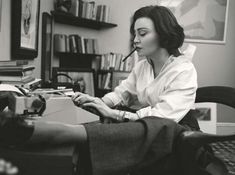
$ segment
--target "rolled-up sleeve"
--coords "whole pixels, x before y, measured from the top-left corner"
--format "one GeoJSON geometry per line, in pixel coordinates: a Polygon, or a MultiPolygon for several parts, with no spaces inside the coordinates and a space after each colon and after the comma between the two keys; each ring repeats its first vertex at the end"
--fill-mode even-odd
{"type": "Polygon", "coordinates": [[[195,69],[193,65],[185,70],[179,72],[177,76],[173,79],[165,86],[165,90],[163,92],[158,98],[157,102],[154,105],[143,108],[138,111],[137,112],[138,116],[141,118],[148,116],[154,116],[171,119],[177,122],[179,122],[185,115],[190,109],[194,108],[195,99],[196,95],[197,83],[197,74],[195,69]]]}

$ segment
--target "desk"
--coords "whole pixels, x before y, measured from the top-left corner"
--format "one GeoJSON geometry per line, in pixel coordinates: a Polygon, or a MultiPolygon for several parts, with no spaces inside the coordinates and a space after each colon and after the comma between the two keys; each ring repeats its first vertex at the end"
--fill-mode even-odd
{"type": "Polygon", "coordinates": [[[0,157],[5,159],[5,160],[9,161],[19,168],[19,175],[72,175],[72,167],[73,169],[72,162],[73,154],[74,150],[74,146],[69,145],[51,146],[40,145],[40,147],[38,146],[31,147],[27,146],[28,147],[14,148],[0,148],[0,157]]]}
{"type": "MultiPolygon", "coordinates": [[[[49,145],[36,145],[34,146],[29,146],[13,148],[4,148],[0,147],[0,158],[3,158],[12,163],[19,168],[19,175],[72,175],[72,162],[74,149],[74,145],[49,145]]],[[[36,120],[43,121],[54,121],[69,124],[78,124],[99,121],[99,117],[81,108],[76,107],[70,98],[61,96],[63,97],[51,97],[47,99],[46,104],[46,109],[42,116],[36,120]]]]}

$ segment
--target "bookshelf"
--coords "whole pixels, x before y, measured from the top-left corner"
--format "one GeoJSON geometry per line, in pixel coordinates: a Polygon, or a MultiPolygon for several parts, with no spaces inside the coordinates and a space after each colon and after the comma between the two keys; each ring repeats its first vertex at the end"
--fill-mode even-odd
{"type": "MultiPolygon", "coordinates": [[[[80,27],[81,28],[88,28],[94,30],[98,30],[109,29],[115,27],[117,27],[117,24],[111,23],[107,21],[105,21],[101,19],[90,19],[83,17],[80,15],[76,16],[70,13],[64,12],[55,11],[51,11],[50,16],[51,16],[52,24],[52,28],[53,28],[51,36],[52,41],[51,46],[52,44],[51,55],[51,77],[52,79],[52,75],[53,63],[54,57],[57,57],[59,61],[59,66],[60,68],[71,69],[75,68],[82,69],[90,69],[95,66],[97,70],[99,66],[99,60],[101,56],[100,54],[95,54],[99,52],[97,52],[96,45],[92,43],[91,51],[87,51],[87,44],[85,47],[85,54],[83,48],[81,53],[80,44],[79,46],[76,41],[77,51],[75,52],[71,52],[71,48],[67,50],[67,46],[71,47],[70,42],[72,41],[69,41],[65,40],[66,44],[66,50],[62,51],[55,50],[54,45],[54,37],[56,34],[54,33],[55,23],[61,24],[68,25],[67,27],[72,26],[78,27],[78,31],[80,27]],[[94,50],[93,48],[94,45],[94,50]]],[[[96,76],[97,72],[95,72],[95,86],[97,82],[96,76]]],[[[85,39],[90,39],[88,38],[84,38],[81,36],[86,44],[85,39]]],[[[72,35],[73,35],[73,33],[67,35],[68,37],[72,35]]],[[[53,83],[52,81],[52,85],[53,87],[53,83]]],[[[60,34],[63,35],[65,34],[60,34]]],[[[96,92],[96,87],[95,90],[96,92]]]]}
{"type": "MultiPolygon", "coordinates": [[[[92,29],[96,30],[100,30],[110,28],[116,27],[117,25],[118,24],[109,23],[101,21],[90,19],[80,17],[72,15],[73,14],[63,12],[51,11],[51,15],[54,22],[62,24],[80,27],[92,29]]],[[[101,56],[101,55],[93,53],[82,53],[62,52],[55,52],[55,54],[53,50],[54,55],[58,57],[60,61],[59,66],[62,67],[68,68],[70,67],[74,68],[74,67],[78,66],[78,68],[91,68],[92,64],[92,60],[96,58],[101,56]]],[[[53,36],[54,39],[54,33],[52,36],[53,36]]]]}
{"type": "Polygon", "coordinates": [[[55,55],[59,57],[60,60],[59,67],[68,68],[91,68],[92,66],[92,61],[96,58],[102,56],[99,54],[85,54],[79,53],[61,52],[55,52],[55,55]],[[69,62],[68,60],[69,58],[69,62]]]}
{"type": "Polygon", "coordinates": [[[115,70],[112,68],[108,70],[103,70],[101,69],[97,71],[97,84],[96,93],[97,97],[101,97],[107,93],[113,91],[116,86],[120,84],[121,81],[127,78],[130,72],[129,71],[125,71],[115,70]]]}

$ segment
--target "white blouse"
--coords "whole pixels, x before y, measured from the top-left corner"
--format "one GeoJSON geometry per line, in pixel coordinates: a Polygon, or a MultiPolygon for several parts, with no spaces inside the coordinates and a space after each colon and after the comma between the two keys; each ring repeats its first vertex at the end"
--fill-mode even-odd
{"type": "Polygon", "coordinates": [[[132,108],[137,110],[137,115],[141,118],[148,116],[154,116],[171,119],[178,122],[184,117],[189,110],[194,108],[194,104],[196,95],[197,83],[197,73],[194,66],[188,57],[182,55],[178,57],[170,56],[162,68],[160,72],[156,78],[154,78],[154,73],[152,67],[148,62],[147,59],[142,60],[138,62],[129,75],[127,79],[122,81],[120,85],[115,88],[114,91],[107,94],[102,99],[108,98],[112,102],[114,106],[121,104],[132,108]]]}

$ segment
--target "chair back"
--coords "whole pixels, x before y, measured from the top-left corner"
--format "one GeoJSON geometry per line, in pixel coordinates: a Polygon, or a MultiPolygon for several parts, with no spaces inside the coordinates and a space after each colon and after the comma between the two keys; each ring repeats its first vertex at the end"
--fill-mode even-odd
{"type": "MultiPolygon", "coordinates": [[[[229,106],[230,107],[235,108],[235,88],[231,87],[217,86],[209,86],[205,87],[201,87],[197,89],[195,102],[197,103],[202,102],[208,102],[217,103],[229,106]]],[[[210,144],[211,147],[215,155],[221,159],[225,163],[228,170],[228,174],[230,175],[235,174],[235,134],[231,135],[223,136],[217,136],[222,141],[210,144]]]]}
{"type": "Polygon", "coordinates": [[[201,102],[210,102],[223,104],[229,106],[233,108],[235,108],[235,88],[230,87],[218,86],[209,86],[205,87],[201,87],[197,89],[196,96],[196,103],[201,102]]]}

